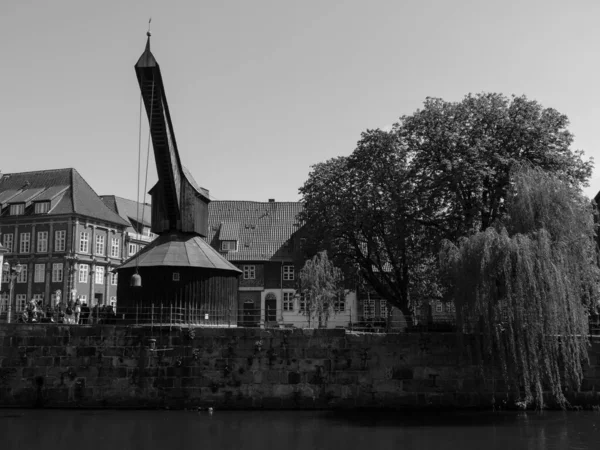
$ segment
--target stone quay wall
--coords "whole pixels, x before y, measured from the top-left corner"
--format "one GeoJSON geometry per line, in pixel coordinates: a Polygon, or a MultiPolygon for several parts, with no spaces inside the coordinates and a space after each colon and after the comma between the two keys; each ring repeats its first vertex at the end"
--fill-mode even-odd
{"type": "MultiPolygon", "coordinates": [[[[459,354],[456,335],[451,333],[411,334],[357,334],[342,329],[326,330],[281,330],[277,329],[98,326],[85,326],[46,324],[2,324],[0,328],[0,407],[180,408],[257,409],[387,408],[402,409],[439,408],[501,408],[515,401],[507,395],[503,380],[485,377],[476,365],[466,364],[459,354]]],[[[600,405],[600,343],[593,343],[582,391],[571,396],[575,405],[600,405]]]]}

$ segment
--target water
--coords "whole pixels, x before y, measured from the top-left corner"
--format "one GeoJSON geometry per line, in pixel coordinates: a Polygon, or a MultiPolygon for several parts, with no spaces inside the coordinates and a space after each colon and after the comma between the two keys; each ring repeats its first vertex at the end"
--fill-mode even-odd
{"type": "Polygon", "coordinates": [[[306,450],[332,449],[336,450],[435,449],[485,450],[600,449],[600,413],[590,412],[500,413],[392,415],[368,413],[339,414],[328,412],[282,412],[260,411],[237,412],[215,411],[212,415],[207,412],[163,411],[86,411],[60,410],[5,410],[0,410],[0,449],[5,450],[19,449],[102,450],[210,449],[261,450],[269,449],[306,450]]]}

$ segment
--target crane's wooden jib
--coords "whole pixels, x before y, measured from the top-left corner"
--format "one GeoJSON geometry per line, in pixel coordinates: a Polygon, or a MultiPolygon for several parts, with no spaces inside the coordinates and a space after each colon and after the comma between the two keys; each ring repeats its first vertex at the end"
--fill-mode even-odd
{"type": "Polygon", "coordinates": [[[150,192],[152,196],[152,232],[159,234],[170,231],[192,232],[206,237],[208,230],[208,192],[198,187],[183,169],[178,151],[159,65],[150,51],[149,38],[145,50],[135,66],[136,73],[146,111],[148,116],[158,176],[158,182],[150,192]]]}

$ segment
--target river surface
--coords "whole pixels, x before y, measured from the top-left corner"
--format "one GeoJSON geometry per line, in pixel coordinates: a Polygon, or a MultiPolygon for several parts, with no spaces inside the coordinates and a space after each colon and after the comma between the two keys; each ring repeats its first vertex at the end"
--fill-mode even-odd
{"type": "Polygon", "coordinates": [[[368,413],[343,414],[327,412],[287,412],[259,411],[231,412],[152,411],[20,410],[0,409],[0,450],[20,449],[27,450],[43,449],[112,450],[122,449],[145,450],[165,449],[256,450],[276,449],[289,450],[308,450],[331,449],[338,450],[419,449],[500,450],[600,449],[600,412],[482,413],[396,415],[368,413]]]}

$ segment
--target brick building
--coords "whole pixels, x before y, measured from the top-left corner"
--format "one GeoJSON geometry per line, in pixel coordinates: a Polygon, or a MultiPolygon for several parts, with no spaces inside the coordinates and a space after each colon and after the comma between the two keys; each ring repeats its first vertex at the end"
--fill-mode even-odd
{"type": "MultiPolygon", "coordinates": [[[[268,202],[234,201],[212,201],[209,205],[209,232],[207,240],[241,271],[238,300],[239,310],[238,314],[240,325],[291,325],[299,327],[307,326],[308,322],[303,312],[303,303],[295,295],[297,284],[297,275],[305,263],[301,247],[301,225],[296,217],[303,207],[300,202],[276,202],[270,199],[268,202]]],[[[356,315],[356,293],[350,293],[343,302],[339,302],[335,305],[336,313],[329,318],[328,327],[347,326],[356,315]]]]}
{"type": "MultiPolygon", "coordinates": [[[[116,275],[110,273],[111,269],[120,264],[124,256],[124,233],[129,224],[108,208],[94,191],[75,169],[68,168],[0,175],[0,226],[1,242],[7,250],[5,261],[12,265],[19,263],[24,267],[15,283],[14,294],[16,310],[21,310],[29,299],[41,299],[46,304],[52,302],[59,290],[63,299],[78,297],[90,305],[116,302],[116,275]]],[[[0,310],[5,311],[8,300],[8,284],[5,278],[0,295],[0,310]]]]}
{"type": "Polygon", "coordinates": [[[118,215],[130,225],[125,229],[124,242],[124,259],[127,259],[140,251],[158,236],[151,232],[151,205],[147,203],[143,204],[135,201],[112,195],[103,195],[101,198],[105,205],[118,215]]]}

